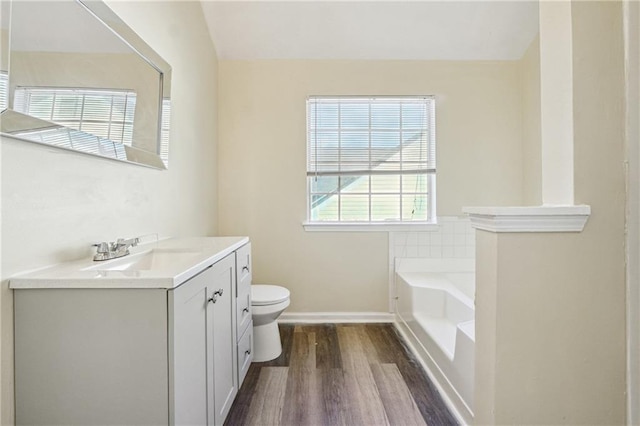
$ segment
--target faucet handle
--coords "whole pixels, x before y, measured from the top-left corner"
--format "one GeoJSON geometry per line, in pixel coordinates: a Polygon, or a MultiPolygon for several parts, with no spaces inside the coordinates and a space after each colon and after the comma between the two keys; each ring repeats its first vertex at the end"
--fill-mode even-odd
{"type": "Polygon", "coordinates": [[[104,242],[100,242],[102,243],[93,244],[94,247],[97,247],[97,253],[109,253],[110,250],[109,247],[108,243],[104,242]]]}
{"type": "Polygon", "coordinates": [[[118,246],[137,246],[140,241],[138,237],[134,238],[126,239],[122,238],[118,238],[116,244],[118,246]]]}

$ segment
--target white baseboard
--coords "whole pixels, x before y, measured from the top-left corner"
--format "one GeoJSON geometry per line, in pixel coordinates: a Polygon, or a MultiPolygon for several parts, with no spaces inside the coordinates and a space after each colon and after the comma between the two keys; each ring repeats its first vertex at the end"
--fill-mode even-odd
{"type": "Polygon", "coordinates": [[[277,321],[280,323],[390,323],[394,322],[394,314],[386,312],[284,312],[277,321]]]}

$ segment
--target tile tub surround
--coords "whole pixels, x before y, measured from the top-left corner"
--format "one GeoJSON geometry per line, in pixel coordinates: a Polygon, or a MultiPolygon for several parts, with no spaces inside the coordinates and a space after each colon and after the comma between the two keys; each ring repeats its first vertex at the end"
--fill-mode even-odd
{"type": "Polygon", "coordinates": [[[475,230],[471,225],[469,218],[465,216],[439,216],[437,229],[431,231],[409,232],[389,232],[388,250],[389,248],[388,265],[389,303],[389,312],[395,312],[395,287],[396,259],[412,258],[431,259],[475,259],[475,230]]]}
{"type": "Polygon", "coordinates": [[[475,258],[475,232],[468,217],[444,216],[438,218],[438,229],[434,231],[408,232],[390,232],[389,241],[390,259],[399,258],[475,258]]]}

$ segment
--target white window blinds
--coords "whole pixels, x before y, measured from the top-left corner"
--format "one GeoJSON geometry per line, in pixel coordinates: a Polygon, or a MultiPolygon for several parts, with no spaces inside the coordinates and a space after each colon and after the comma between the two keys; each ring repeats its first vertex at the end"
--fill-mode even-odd
{"type": "Polygon", "coordinates": [[[8,107],[8,73],[5,71],[0,71],[0,112],[8,107]]]}
{"type": "Polygon", "coordinates": [[[435,99],[429,96],[416,97],[310,97],[307,103],[307,165],[309,208],[309,220],[338,222],[419,221],[431,222],[435,219],[434,196],[436,164],[435,159],[435,99]]]}
{"type": "Polygon", "coordinates": [[[166,168],[168,166],[169,144],[170,129],[171,113],[171,104],[170,99],[163,99],[162,105],[161,124],[160,151],[160,158],[164,163],[166,168]]]}
{"type": "Polygon", "coordinates": [[[15,133],[13,134],[25,139],[56,146],[78,150],[90,153],[122,160],[127,160],[127,156],[124,145],[116,142],[67,127],[54,126],[53,127],[15,133]]]}
{"type": "Polygon", "coordinates": [[[74,88],[17,87],[14,93],[14,110],[42,119],[55,122],[73,129],[83,131],[111,141],[117,142],[131,146],[133,138],[133,128],[136,100],[136,92],[125,90],[105,90],[74,88]]]}

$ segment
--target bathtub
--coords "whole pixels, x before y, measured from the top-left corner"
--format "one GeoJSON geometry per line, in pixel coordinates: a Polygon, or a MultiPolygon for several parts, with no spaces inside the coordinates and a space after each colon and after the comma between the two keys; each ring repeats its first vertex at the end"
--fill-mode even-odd
{"type": "Polygon", "coordinates": [[[400,327],[431,374],[444,397],[460,420],[469,424],[473,416],[475,321],[474,301],[475,297],[475,282],[474,261],[470,259],[396,259],[396,313],[400,327]]]}

